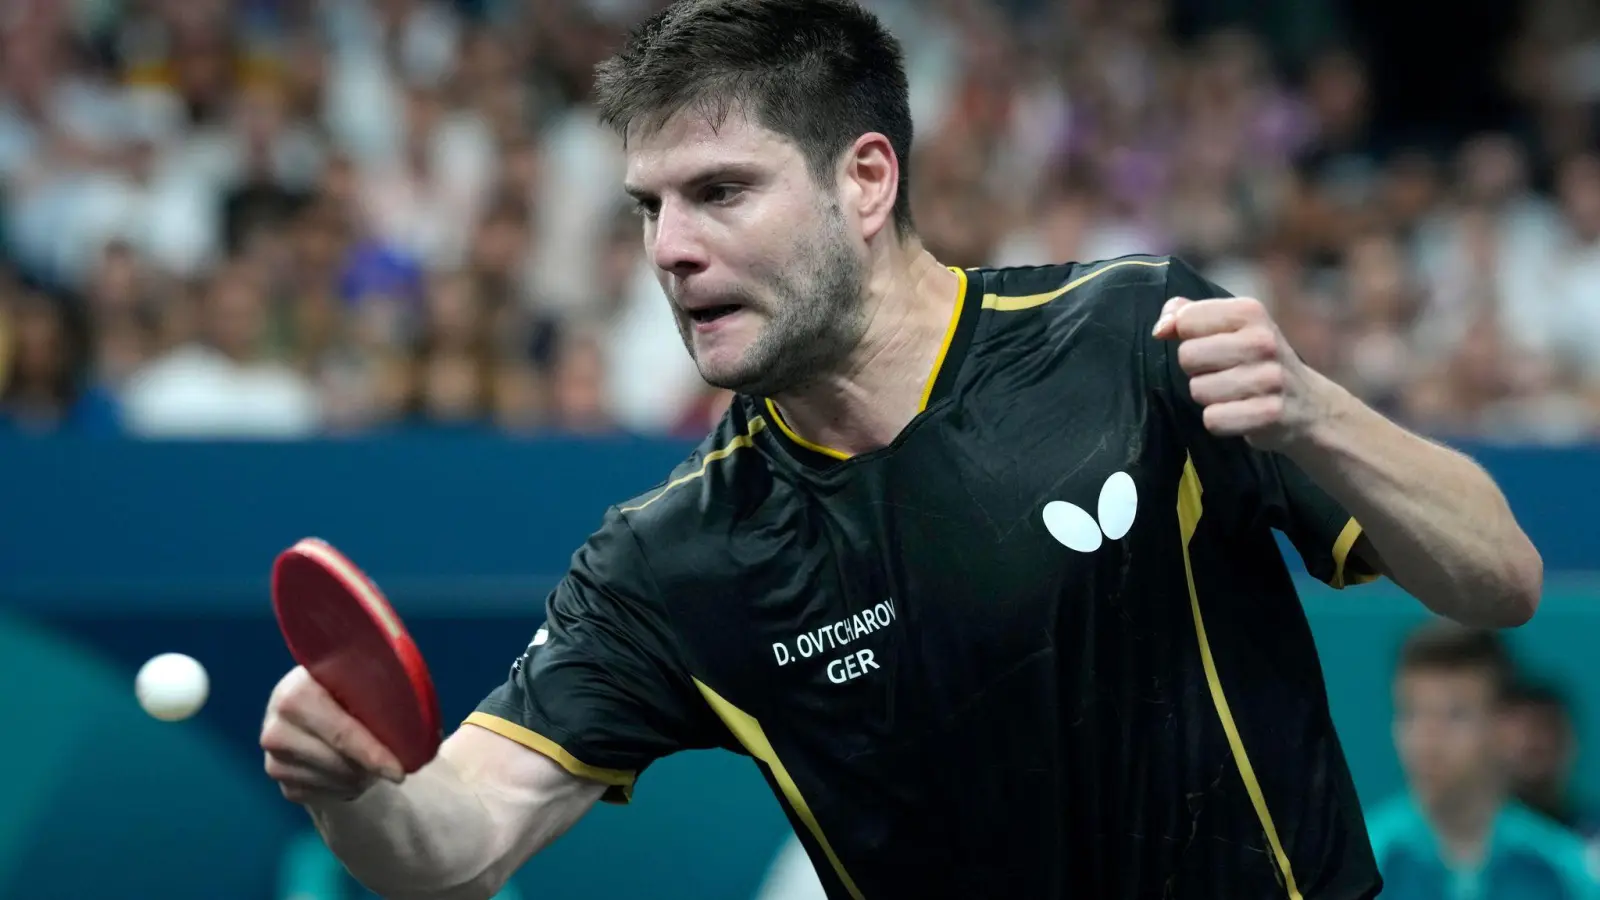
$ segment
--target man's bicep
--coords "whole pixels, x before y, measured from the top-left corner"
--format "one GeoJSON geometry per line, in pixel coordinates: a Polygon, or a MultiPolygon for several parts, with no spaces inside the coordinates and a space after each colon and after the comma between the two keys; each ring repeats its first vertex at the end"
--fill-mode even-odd
{"type": "Polygon", "coordinates": [[[467,724],[449,737],[440,749],[440,757],[475,796],[492,823],[495,843],[490,879],[497,887],[534,855],[566,832],[599,801],[608,786],[575,775],[547,756],[489,730],[467,724]]]}

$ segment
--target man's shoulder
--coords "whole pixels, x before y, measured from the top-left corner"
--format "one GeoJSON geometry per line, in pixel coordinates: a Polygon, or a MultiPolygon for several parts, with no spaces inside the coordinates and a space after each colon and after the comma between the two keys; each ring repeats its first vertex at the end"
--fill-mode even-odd
{"type": "Polygon", "coordinates": [[[987,322],[980,330],[980,347],[1035,336],[1054,346],[1075,334],[1117,334],[1131,337],[1150,331],[1168,297],[1181,296],[1197,299],[1228,295],[1226,291],[1208,281],[1179,256],[1141,254],[1083,262],[1069,262],[1036,266],[970,269],[969,277],[980,297],[987,322]]]}
{"type": "Polygon", "coordinates": [[[1062,262],[1044,265],[970,269],[969,274],[981,288],[984,309],[996,312],[1017,312],[1042,309],[1058,310],[1073,309],[1080,310],[1105,306],[1123,308],[1147,298],[1164,298],[1163,292],[1172,271],[1190,271],[1182,260],[1174,256],[1139,254],[1098,260],[1062,262]]]}
{"type": "Polygon", "coordinates": [[[740,517],[753,498],[763,496],[772,479],[768,458],[755,447],[759,435],[769,425],[748,398],[738,397],[704,439],[661,481],[643,493],[615,506],[615,512],[645,545],[664,538],[678,544],[713,520],[740,517]]]}

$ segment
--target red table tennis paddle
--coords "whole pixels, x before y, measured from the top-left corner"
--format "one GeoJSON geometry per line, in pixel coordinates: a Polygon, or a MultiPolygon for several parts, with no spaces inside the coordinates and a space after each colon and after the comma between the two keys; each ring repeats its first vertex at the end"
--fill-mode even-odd
{"type": "Polygon", "coordinates": [[[272,575],[272,601],[277,620],[291,655],[346,710],[397,756],[408,775],[434,758],[444,737],[433,682],[420,652],[387,599],[363,572],[325,541],[307,537],[281,553],[275,560],[272,575]]]}

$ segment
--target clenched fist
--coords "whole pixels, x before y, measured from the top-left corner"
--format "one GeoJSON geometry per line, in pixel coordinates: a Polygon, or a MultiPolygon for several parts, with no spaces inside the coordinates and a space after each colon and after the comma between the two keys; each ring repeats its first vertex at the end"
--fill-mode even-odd
{"type": "Polygon", "coordinates": [[[1301,361],[1288,344],[1263,304],[1255,299],[1242,297],[1196,300],[1172,297],[1164,306],[1153,331],[1157,339],[1178,341],[1178,362],[1190,378],[1190,393],[1203,410],[1203,422],[1210,433],[1222,436],[1242,436],[1261,449],[1281,450],[1304,434],[1326,406],[1320,392],[1328,383],[1301,361]]]}
{"type": "Polygon", "coordinates": [[[303,667],[294,668],[279,682],[269,701],[259,741],[265,753],[265,770],[289,800],[306,805],[353,799],[363,794],[379,777],[398,783],[405,777],[398,759],[358,721],[349,715],[303,667]]]}

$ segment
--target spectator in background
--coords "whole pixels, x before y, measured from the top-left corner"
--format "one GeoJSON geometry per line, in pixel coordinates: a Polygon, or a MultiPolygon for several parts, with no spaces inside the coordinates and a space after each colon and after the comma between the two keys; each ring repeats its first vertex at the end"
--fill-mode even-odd
{"type": "Polygon", "coordinates": [[[1497,737],[1514,663],[1498,634],[1436,621],[1413,634],[1403,648],[1394,682],[1395,710],[1394,735],[1409,791],[1368,814],[1368,829],[1384,882],[1384,900],[1435,900],[1439,898],[1517,898],[1521,900],[1593,900],[1600,897],[1600,883],[1587,867],[1584,844],[1577,836],[1512,799],[1497,737]]]}
{"type": "Polygon", "coordinates": [[[1586,802],[1575,795],[1572,783],[1573,770],[1579,756],[1573,712],[1566,696],[1552,684],[1519,679],[1507,694],[1505,713],[1506,760],[1513,792],[1519,801],[1591,841],[1600,841],[1600,807],[1586,802]]]}
{"type": "MultiPolygon", "coordinates": [[[[1600,256],[1600,7],[1585,0],[1519,0],[1517,33],[1477,26],[1511,53],[1412,122],[1418,86],[1442,80],[1430,56],[1393,52],[1396,29],[1435,27],[1373,3],[977,0],[866,0],[903,34],[919,132],[913,148],[920,231],[951,262],[981,267],[1171,251],[1196,261],[1213,280],[1265,300],[1300,352],[1368,402],[1437,437],[1569,442],[1600,437],[1600,256]]],[[[88,3],[25,0],[0,26],[0,254],[38,283],[84,296],[94,384],[120,392],[133,372],[193,341],[201,308],[188,284],[210,283],[241,260],[263,274],[264,358],[279,360],[318,393],[318,430],[358,433],[402,421],[423,291],[401,306],[340,297],[340,273],[351,256],[373,246],[411,260],[420,280],[470,270],[502,344],[495,352],[526,364],[493,377],[492,421],[526,434],[556,427],[556,392],[582,407],[576,385],[557,388],[556,356],[566,329],[600,335],[604,415],[577,419],[639,434],[690,434],[721,401],[697,379],[641,251],[638,222],[616,220],[619,145],[587,106],[593,67],[630,23],[663,0],[545,3],[494,0],[88,3]]],[[[577,349],[565,371],[585,371],[594,355],[577,349]]]]}
{"type": "Polygon", "coordinates": [[[120,391],[129,377],[150,359],[161,347],[163,324],[177,325],[163,320],[163,315],[174,312],[156,301],[161,289],[152,273],[131,246],[123,242],[113,242],[104,248],[85,286],[83,312],[93,324],[91,330],[91,369],[96,382],[111,391],[120,391]]]}
{"type": "Polygon", "coordinates": [[[496,312],[507,301],[484,290],[493,282],[463,271],[434,276],[429,286],[419,337],[412,354],[405,410],[410,422],[438,430],[475,431],[506,425],[520,431],[542,420],[545,405],[539,382],[517,343],[507,343],[506,336],[513,328],[497,328],[496,312]]]}
{"type": "Polygon", "coordinates": [[[89,435],[104,436],[118,433],[118,409],[112,396],[92,382],[89,375],[89,340],[80,311],[38,289],[6,287],[0,272],[0,433],[89,435]]]}
{"type": "Polygon", "coordinates": [[[198,437],[303,438],[315,433],[321,421],[319,398],[309,381],[269,352],[271,313],[262,273],[238,260],[197,286],[198,333],[135,373],[124,392],[128,429],[138,436],[169,438],[198,437]]]}

